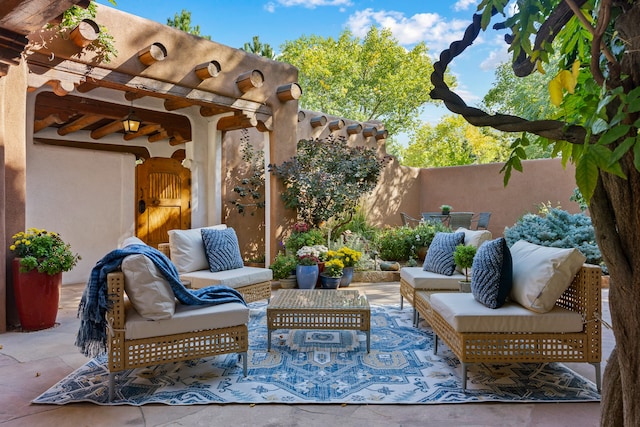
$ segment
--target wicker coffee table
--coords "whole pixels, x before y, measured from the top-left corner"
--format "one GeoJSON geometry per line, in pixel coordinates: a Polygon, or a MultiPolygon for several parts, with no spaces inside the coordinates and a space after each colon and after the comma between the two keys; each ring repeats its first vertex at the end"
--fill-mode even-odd
{"type": "Polygon", "coordinates": [[[271,335],[274,330],[281,329],[304,329],[327,330],[333,329],[356,330],[365,331],[367,338],[367,352],[370,352],[370,307],[366,295],[358,290],[315,290],[281,289],[271,299],[267,307],[268,351],[271,347],[271,335]]]}

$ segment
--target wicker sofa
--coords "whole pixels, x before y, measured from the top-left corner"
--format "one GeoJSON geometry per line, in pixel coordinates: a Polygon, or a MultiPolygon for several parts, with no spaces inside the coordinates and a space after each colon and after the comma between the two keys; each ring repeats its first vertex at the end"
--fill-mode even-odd
{"type": "MultiPolygon", "coordinates": [[[[224,285],[238,290],[243,296],[247,303],[271,298],[271,281],[274,274],[270,268],[248,267],[237,268],[214,272],[210,270],[201,234],[202,228],[184,230],[169,230],[169,242],[159,244],[158,249],[171,259],[176,266],[182,280],[190,283],[191,288],[197,289],[213,285],[224,285]]],[[[203,228],[224,230],[228,227],[223,224],[203,228]]]]}
{"type": "MultiPolygon", "coordinates": [[[[414,307],[413,316],[414,325],[417,326],[420,318],[420,311],[416,309],[416,305],[421,302],[416,299],[419,293],[427,296],[435,292],[455,292],[459,291],[459,281],[465,280],[465,275],[460,272],[456,271],[451,275],[445,275],[426,270],[422,267],[404,267],[400,269],[400,301],[401,311],[404,307],[404,299],[414,307]]],[[[482,243],[491,239],[492,235],[490,231],[486,230],[471,230],[464,228],[458,228],[455,232],[465,232],[464,244],[479,247],[482,243]]]]}
{"type": "Polygon", "coordinates": [[[598,321],[601,310],[601,269],[597,266],[584,264],[579,270],[568,287],[562,294],[551,311],[544,313],[535,313],[512,301],[497,309],[488,308],[476,301],[471,293],[435,293],[417,292],[416,297],[416,308],[434,330],[434,354],[438,350],[438,337],[442,339],[461,362],[463,374],[463,388],[466,389],[467,377],[467,364],[472,363],[500,363],[523,362],[539,363],[554,362],[583,362],[592,364],[596,370],[596,384],[599,391],[601,382],[600,364],[601,358],[601,326],[598,321]]]}
{"type": "Polygon", "coordinates": [[[108,312],[108,368],[110,372],[109,383],[109,400],[113,399],[116,374],[124,370],[200,358],[229,353],[239,353],[243,360],[243,370],[246,377],[247,371],[248,331],[249,309],[243,304],[234,302],[209,306],[186,306],[175,303],[175,311],[170,317],[156,320],[151,320],[142,316],[129,300],[125,292],[125,273],[118,271],[107,274],[108,290],[112,306],[108,312]]]}

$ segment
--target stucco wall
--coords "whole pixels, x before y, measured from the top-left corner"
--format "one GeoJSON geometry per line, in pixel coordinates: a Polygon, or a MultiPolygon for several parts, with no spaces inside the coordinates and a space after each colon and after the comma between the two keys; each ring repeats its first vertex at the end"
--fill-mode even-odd
{"type": "Polygon", "coordinates": [[[571,164],[563,169],[560,159],[542,159],[523,162],[523,173],[513,172],[508,185],[504,188],[503,181],[504,175],[500,173],[503,163],[481,165],[426,169],[420,171],[420,211],[413,213],[419,216],[421,212],[438,211],[441,204],[450,204],[455,211],[492,212],[489,227],[495,237],[502,236],[505,227],[511,226],[524,214],[530,212],[536,213],[538,205],[549,202],[573,213],[580,212],[578,204],[568,200],[576,186],[574,177],[575,169],[571,164]]]}

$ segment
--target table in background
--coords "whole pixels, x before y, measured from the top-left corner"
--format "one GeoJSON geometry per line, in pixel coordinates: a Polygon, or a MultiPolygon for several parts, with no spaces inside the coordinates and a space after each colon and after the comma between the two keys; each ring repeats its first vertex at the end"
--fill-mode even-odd
{"type": "Polygon", "coordinates": [[[366,295],[358,290],[319,290],[281,289],[271,299],[267,307],[268,352],[271,347],[271,335],[273,331],[278,329],[353,330],[365,331],[367,339],[367,352],[370,352],[370,307],[366,295]]]}

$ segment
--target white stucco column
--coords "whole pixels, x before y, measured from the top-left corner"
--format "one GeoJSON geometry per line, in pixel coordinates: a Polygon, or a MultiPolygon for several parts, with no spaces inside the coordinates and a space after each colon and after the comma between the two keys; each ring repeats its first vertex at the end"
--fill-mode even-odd
{"type": "Polygon", "coordinates": [[[212,116],[208,122],[207,145],[206,171],[205,175],[206,183],[201,187],[205,189],[204,199],[206,204],[206,211],[207,225],[219,224],[222,220],[222,131],[217,130],[217,124],[221,118],[234,115],[231,113],[219,114],[221,115],[212,116]]]}
{"type": "MultiPolygon", "coordinates": [[[[263,138],[264,165],[265,175],[265,192],[264,190],[265,198],[265,207],[264,211],[265,225],[264,235],[265,243],[265,254],[270,254],[272,245],[271,220],[270,210],[271,204],[271,192],[267,190],[270,188],[272,176],[269,172],[268,166],[271,162],[270,151],[270,132],[262,132],[263,138]]],[[[265,267],[269,268],[270,262],[270,256],[265,256],[265,267]]]]}

